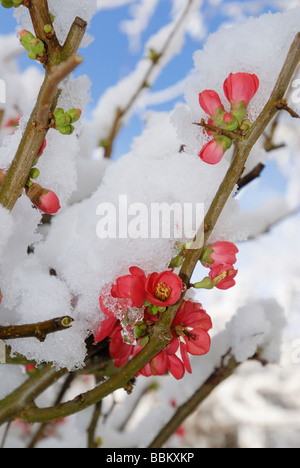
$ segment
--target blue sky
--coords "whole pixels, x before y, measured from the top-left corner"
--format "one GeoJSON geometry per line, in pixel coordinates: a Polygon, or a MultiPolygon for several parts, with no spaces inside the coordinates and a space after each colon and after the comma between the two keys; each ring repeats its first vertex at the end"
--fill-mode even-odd
{"type": "MultiPolygon", "coordinates": [[[[104,91],[133,70],[138,60],[142,58],[143,48],[135,54],[130,53],[126,35],[120,31],[119,25],[122,20],[131,18],[129,8],[125,6],[120,8],[98,12],[93,18],[89,32],[96,39],[89,47],[80,51],[84,58],[84,62],[77,73],[88,75],[92,83],[91,95],[93,100],[87,110],[87,118],[91,115],[93,107],[104,91]]],[[[174,58],[164,70],[153,87],[153,91],[161,90],[177,82],[186,76],[193,66],[193,53],[204,46],[201,40],[197,41],[188,36],[182,53],[174,58]]],[[[114,159],[129,151],[132,137],[140,134],[143,128],[143,123],[138,116],[133,116],[127,127],[121,131],[115,145],[114,159]]],[[[171,0],[161,0],[155,14],[150,21],[148,27],[142,35],[142,44],[144,42],[170,20],[171,0]]],[[[222,14],[220,9],[212,8],[207,0],[204,4],[207,30],[214,33],[227,18],[222,14]]],[[[285,188],[285,180],[279,172],[275,164],[270,163],[266,170],[265,177],[272,185],[276,192],[285,188]]],[[[16,25],[12,9],[7,10],[1,7],[0,26],[1,34],[13,33],[16,25]]],[[[154,107],[155,110],[171,110],[174,106],[175,101],[154,107]]],[[[28,59],[25,53],[20,59],[20,68],[28,66],[28,59]]],[[[245,205],[250,207],[255,201],[250,202],[248,196],[245,205]]],[[[276,11],[267,4],[265,11],[276,11]]],[[[225,0],[225,4],[231,0],[225,0]]]]}

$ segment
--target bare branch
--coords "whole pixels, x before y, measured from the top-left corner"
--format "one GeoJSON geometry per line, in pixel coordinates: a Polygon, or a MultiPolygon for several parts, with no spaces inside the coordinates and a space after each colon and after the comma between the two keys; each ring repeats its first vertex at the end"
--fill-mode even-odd
{"type": "Polygon", "coordinates": [[[46,336],[49,334],[60,331],[65,330],[71,327],[73,320],[70,316],[65,316],[46,321],[33,324],[20,325],[16,326],[5,326],[7,327],[0,326],[0,339],[5,340],[24,338],[32,337],[36,338],[41,342],[45,341],[46,336]]]}

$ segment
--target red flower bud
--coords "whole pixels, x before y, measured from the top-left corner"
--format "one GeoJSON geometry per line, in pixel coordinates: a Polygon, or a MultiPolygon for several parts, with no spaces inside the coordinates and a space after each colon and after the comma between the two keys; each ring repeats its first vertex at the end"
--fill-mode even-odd
{"type": "Polygon", "coordinates": [[[30,187],[26,187],[26,194],[36,208],[37,208],[44,213],[49,214],[54,214],[58,212],[60,208],[60,203],[58,198],[56,194],[50,190],[42,188],[39,184],[33,183],[30,187]]]}
{"type": "Polygon", "coordinates": [[[199,101],[200,105],[205,112],[207,114],[213,117],[217,118],[220,111],[225,112],[225,110],[223,106],[219,96],[215,91],[211,90],[207,90],[199,94],[199,101]]]}
{"type": "Polygon", "coordinates": [[[249,103],[256,93],[259,87],[259,81],[258,77],[254,74],[244,73],[239,73],[233,74],[231,73],[224,83],[224,92],[227,99],[232,105],[233,109],[237,109],[239,103],[243,102],[246,107],[249,103]]]}

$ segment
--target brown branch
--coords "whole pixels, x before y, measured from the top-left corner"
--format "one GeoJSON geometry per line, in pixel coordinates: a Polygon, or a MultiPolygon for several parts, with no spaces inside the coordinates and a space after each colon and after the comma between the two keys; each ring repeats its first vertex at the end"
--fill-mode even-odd
{"type": "Polygon", "coordinates": [[[236,361],[234,357],[232,357],[227,364],[222,363],[220,367],[214,371],[211,375],[185,403],[179,407],[174,415],[167,424],[163,427],[155,438],[150,444],[148,448],[161,448],[164,444],[180,426],[198,407],[213,391],[216,387],[231,376],[240,364],[236,361]]]}
{"type": "Polygon", "coordinates": [[[286,99],[281,99],[283,100],[278,101],[275,106],[277,110],[282,110],[286,111],[294,118],[300,118],[299,114],[297,113],[292,109],[288,106],[288,103],[286,99]]]}
{"type": "MultiPolygon", "coordinates": [[[[49,127],[48,116],[55,106],[57,101],[57,93],[55,93],[60,81],[67,76],[67,72],[71,72],[83,60],[76,55],[81,40],[86,29],[86,23],[81,19],[81,27],[78,26],[78,18],[76,18],[70,31],[67,39],[68,47],[63,49],[63,53],[58,55],[56,48],[50,51],[49,66],[47,66],[44,81],[40,90],[38,98],[23,135],[16,154],[8,171],[0,192],[0,204],[11,211],[20,196],[28,179],[31,168],[46,135],[49,127]]],[[[34,12],[37,12],[45,3],[39,3],[39,0],[33,0],[34,12]]]]}
{"type": "MultiPolygon", "coordinates": [[[[60,403],[64,397],[66,393],[70,387],[73,381],[74,381],[75,375],[74,373],[70,373],[63,384],[61,389],[56,399],[55,400],[54,405],[56,405],[60,403]]],[[[41,424],[29,443],[27,447],[28,448],[35,448],[36,445],[44,436],[48,426],[48,423],[43,423],[45,424],[41,424]]]]}
{"type": "Polygon", "coordinates": [[[14,326],[0,326],[0,339],[5,340],[33,337],[38,339],[39,341],[43,342],[48,334],[68,329],[73,321],[72,317],[66,316],[45,321],[33,324],[29,324],[14,326]]]}
{"type": "Polygon", "coordinates": [[[105,140],[106,143],[103,145],[105,149],[104,157],[110,158],[112,154],[114,141],[123,125],[122,118],[130,111],[144,89],[149,87],[150,77],[153,71],[158,65],[161,59],[166,53],[179,28],[180,28],[186,19],[194,0],[188,0],[187,4],[176,24],[165,42],[162,46],[160,51],[153,54],[148,58],[151,62],[147,71],[141,80],[140,84],[126,106],[122,110],[121,108],[117,109],[113,124],[109,134],[105,140]]]}
{"type": "Polygon", "coordinates": [[[53,100],[58,87],[61,81],[62,81],[70,74],[83,62],[83,58],[79,55],[73,55],[64,62],[59,65],[52,67],[45,85],[42,89],[40,94],[39,101],[39,105],[36,114],[36,120],[38,125],[47,129],[49,122],[49,113],[51,110],[51,104],[53,100]]]}
{"type": "Polygon", "coordinates": [[[51,66],[55,64],[59,63],[59,57],[61,48],[53,27],[53,26],[47,0],[31,0],[28,4],[28,8],[31,18],[36,37],[41,40],[42,40],[46,47],[47,65],[49,64],[51,66]],[[51,33],[47,34],[44,28],[47,25],[51,25],[52,29],[51,33]]]}
{"type": "Polygon", "coordinates": [[[226,130],[206,123],[204,119],[203,119],[199,122],[193,122],[193,125],[199,126],[209,131],[219,135],[223,135],[231,139],[231,140],[238,141],[242,140],[243,136],[239,133],[226,130]]]}
{"type": "Polygon", "coordinates": [[[100,416],[101,418],[102,405],[102,401],[99,402],[95,404],[93,413],[92,418],[87,431],[88,439],[88,448],[92,449],[96,449],[99,445],[97,441],[95,436],[98,423],[100,416]]]}
{"type": "Polygon", "coordinates": [[[265,167],[265,165],[261,163],[258,163],[248,174],[240,178],[237,184],[239,190],[243,188],[257,178],[260,177],[261,174],[265,167]]]}

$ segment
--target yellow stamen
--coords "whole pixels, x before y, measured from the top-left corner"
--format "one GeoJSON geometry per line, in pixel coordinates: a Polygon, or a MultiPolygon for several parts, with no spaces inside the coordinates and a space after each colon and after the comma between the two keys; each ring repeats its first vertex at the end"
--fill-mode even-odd
{"type": "Polygon", "coordinates": [[[163,302],[167,301],[170,296],[172,291],[170,287],[169,287],[164,283],[159,283],[155,292],[155,296],[157,300],[158,299],[163,302]]]}

